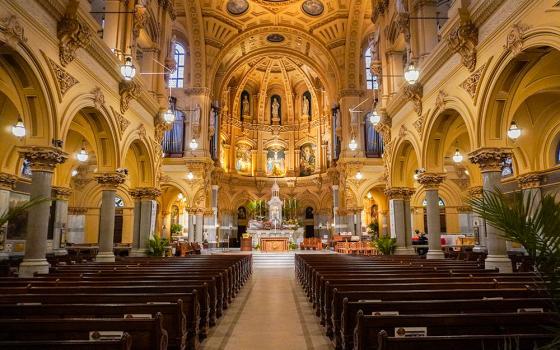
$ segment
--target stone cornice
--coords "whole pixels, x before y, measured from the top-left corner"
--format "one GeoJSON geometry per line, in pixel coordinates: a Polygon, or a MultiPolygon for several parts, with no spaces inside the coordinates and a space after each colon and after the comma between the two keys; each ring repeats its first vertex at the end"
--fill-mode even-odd
{"type": "Polygon", "coordinates": [[[68,157],[68,153],[64,152],[60,148],[52,147],[30,146],[20,147],[18,150],[22,158],[23,158],[29,161],[32,171],[53,172],[56,165],[59,164],[64,163],[68,157]]]}
{"type": "Polygon", "coordinates": [[[500,172],[502,168],[502,164],[507,157],[511,156],[512,152],[511,149],[505,148],[496,148],[487,147],[483,148],[480,148],[468,154],[469,160],[474,164],[478,164],[482,172],[500,172]]]}
{"type": "Polygon", "coordinates": [[[419,184],[420,184],[426,189],[437,189],[445,179],[446,178],[446,174],[440,173],[432,173],[427,172],[420,174],[417,180],[419,184]]]}

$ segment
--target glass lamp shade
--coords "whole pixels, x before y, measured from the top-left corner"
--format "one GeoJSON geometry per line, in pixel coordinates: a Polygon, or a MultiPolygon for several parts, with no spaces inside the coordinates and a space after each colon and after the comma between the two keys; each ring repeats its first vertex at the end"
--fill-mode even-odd
{"type": "Polygon", "coordinates": [[[85,148],[82,148],[77,154],[76,156],[77,160],[81,162],[85,162],[87,161],[89,157],[88,153],[85,148]]]}
{"type": "Polygon", "coordinates": [[[508,128],[507,134],[510,139],[514,140],[518,139],[521,135],[521,129],[517,126],[515,121],[512,121],[512,122],[509,129],[508,128]]]}
{"type": "Polygon", "coordinates": [[[193,180],[194,178],[194,176],[192,172],[190,170],[187,175],[187,179],[189,180],[193,180]]]}
{"type": "Polygon", "coordinates": [[[166,123],[170,124],[174,122],[176,117],[175,118],[175,113],[170,109],[167,110],[167,111],[163,113],[163,118],[166,123]]]}
{"type": "Polygon", "coordinates": [[[121,74],[125,80],[129,81],[133,79],[136,74],[136,69],[132,61],[131,57],[126,57],[124,64],[120,66],[122,67],[119,69],[121,70],[121,74]]]}
{"type": "Polygon", "coordinates": [[[372,199],[372,195],[371,192],[368,192],[367,194],[367,198],[371,200],[372,199]]]}
{"type": "Polygon", "coordinates": [[[359,171],[358,171],[355,176],[356,179],[359,180],[363,179],[363,174],[359,171]]]}
{"type": "Polygon", "coordinates": [[[381,116],[376,112],[378,111],[373,111],[370,116],[369,119],[370,123],[375,126],[376,125],[380,122],[381,118],[381,116]]]}
{"type": "Polygon", "coordinates": [[[354,137],[353,137],[350,142],[349,144],[349,148],[351,151],[355,151],[358,147],[358,145],[354,137]]]}
{"type": "Polygon", "coordinates": [[[78,175],[78,170],[74,169],[71,171],[71,176],[73,177],[77,175],[78,175]]]}
{"type": "Polygon", "coordinates": [[[459,163],[463,161],[463,156],[459,151],[457,148],[456,151],[453,156],[452,158],[455,163],[459,163]]]}
{"type": "Polygon", "coordinates": [[[190,143],[189,145],[190,149],[194,151],[195,150],[198,148],[198,142],[193,138],[190,143]]]}
{"type": "Polygon", "coordinates": [[[26,130],[23,122],[21,118],[18,118],[18,120],[16,124],[12,126],[11,131],[13,135],[19,138],[25,137],[26,133],[26,130]]]}
{"type": "Polygon", "coordinates": [[[404,74],[404,77],[407,82],[411,85],[415,84],[418,80],[420,76],[420,73],[418,69],[411,63],[407,68],[404,74]]]}

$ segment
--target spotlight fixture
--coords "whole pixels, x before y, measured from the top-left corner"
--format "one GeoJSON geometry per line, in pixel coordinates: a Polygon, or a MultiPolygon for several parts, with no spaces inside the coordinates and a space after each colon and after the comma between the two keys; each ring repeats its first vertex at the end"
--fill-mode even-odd
{"type": "Polygon", "coordinates": [[[124,63],[122,64],[120,68],[121,74],[126,81],[130,81],[135,77],[136,73],[136,68],[132,62],[132,58],[129,56],[127,56],[124,63]]]}
{"type": "Polygon", "coordinates": [[[348,146],[351,151],[353,151],[357,150],[358,146],[357,142],[356,141],[354,136],[352,136],[352,138],[348,146]]]}
{"type": "Polygon", "coordinates": [[[89,156],[85,146],[85,140],[83,140],[82,143],[82,147],[81,149],[76,155],[77,160],[81,162],[85,162],[88,160],[89,156]]]}
{"type": "Polygon", "coordinates": [[[21,138],[25,137],[26,133],[26,130],[22,119],[21,116],[18,116],[18,119],[16,123],[11,127],[11,131],[13,135],[19,138],[21,138]]]}
{"type": "Polygon", "coordinates": [[[459,163],[463,161],[463,156],[460,152],[458,148],[456,148],[456,150],[452,158],[455,163],[459,163]]]}
{"type": "Polygon", "coordinates": [[[507,132],[507,136],[511,139],[515,141],[517,139],[521,136],[521,130],[517,125],[515,121],[512,121],[509,128],[507,132]]]}
{"type": "Polygon", "coordinates": [[[190,171],[186,174],[188,175],[186,176],[189,181],[193,180],[194,179],[194,175],[193,175],[192,171],[190,171]]]}
{"type": "Polygon", "coordinates": [[[404,77],[407,82],[411,85],[415,84],[419,79],[420,75],[420,74],[419,70],[415,67],[413,63],[411,62],[407,68],[404,74],[404,77]]]}
{"type": "Polygon", "coordinates": [[[376,125],[380,122],[381,118],[381,117],[376,110],[373,110],[370,115],[369,118],[370,123],[375,126],[376,125]]]}
{"type": "Polygon", "coordinates": [[[356,180],[361,180],[363,179],[363,175],[359,170],[355,175],[356,180]]]}
{"type": "Polygon", "coordinates": [[[193,138],[190,143],[189,146],[192,151],[196,150],[198,147],[198,142],[193,138]]]}

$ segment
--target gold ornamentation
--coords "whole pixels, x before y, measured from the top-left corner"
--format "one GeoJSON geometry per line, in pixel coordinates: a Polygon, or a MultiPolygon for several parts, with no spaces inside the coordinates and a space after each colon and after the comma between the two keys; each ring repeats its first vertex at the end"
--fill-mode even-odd
{"type": "Polygon", "coordinates": [[[0,18],[0,31],[6,34],[6,36],[17,41],[25,43],[27,40],[24,33],[24,28],[18,20],[16,16],[12,15],[6,17],[0,18]]]}
{"type": "Polygon", "coordinates": [[[52,196],[54,199],[61,200],[65,200],[67,201],[71,195],[73,191],[71,188],[63,187],[53,186],[51,192],[52,190],[52,196]]]}
{"type": "Polygon", "coordinates": [[[436,104],[437,109],[442,110],[445,108],[446,100],[446,99],[448,96],[448,95],[445,91],[441,90],[440,90],[436,99],[435,106],[436,104]]]}
{"type": "Polygon", "coordinates": [[[51,59],[45,55],[44,55],[47,61],[49,67],[57,83],[57,88],[60,100],[65,95],[67,91],[75,85],[79,83],[79,81],[67,72],[60,66],[51,59]]]}
{"type": "Polygon", "coordinates": [[[122,80],[119,84],[119,93],[121,97],[120,105],[120,109],[123,114],[128,110],[131,99],[136,99],[140,96],[141,90],[141,85],[134,80],[128,81],[122,80]]]}
{"type": "Polygon", "coordinates": [[[17,181],[17,176],[13,175],[1,172],[3,173],[0,173],[0,189],[5,190],[11,190],[14,188],[17,181]]]}
{"type": "Polygon", "coordinates": [[[139,37],[140,33],[140,31],[144,28],[146,23],[148,19],[148,15],[147,11],[145,7],[140,6],[135,9],[133,16],[133,26],[132,33],[133,31],[133,36],[135,39],[139,37]]]}
{"type": "Polygon", "coordinates": [[[404,200],[408,200],[414,195],[416,191],[414,188],[402,187],[391,187],[385,189],[384,192],[388,199],[404,200]]]}
{"type": "Polygon", "coordinates": [[[93,96],[93,101],[95,105],[99,110],[101,106],[105,105],[105,97],[100,87],[95,87],[91,92],[93,96]]]}
{"type": "Polygon", "coordinates": [[[511,149],[499,148],[481,148],[469,153],[469,160],[474,164],[478,164],[482,172],[501,172],[503,161],[508,158],[512,153],[511,149]]]}
{"type": "Polygon", "coordinates": [[[59,148],[52,147],[30,146],[18,148],[20,156],[28,161],[32,171],[49,172],[53,172],[56,165],[59,164],[64,163],[68,157],[68,154],[59,148]]]}
{"type": "Polygon", "coordinates": [[[86,47],[90,44],[92,34],[90,29],[85,25],[79,22],[77,13],[79,5],[79,0],[70,0],[66,9],[66,12],[57,25],[57,36],[59,40],[59,56],[62,66],[66,66],[75,59],[77,49],[86,47]]]}
{"type": "Polygon", "coordinates": [[[457,53],[461,56],[462,64],[472,72],[476,69],[477,53],[476,47],[478,43],[478,30],[473,23],[468,10],[461,8],[459,10],[460,19],[459,26],[451,32],[447,38],[448,45],[451,51],[457,53]]]}
{"type": "Polygon", "coordinates": [[[524,174],[519,176],[517,180],[518,180],[518,184],[520,189],[524,190],[529,189],[535,189],[540,187],[544,176],[540,173],[527,173],[529,174],[524,174]]]}
{"type": "Polygon", "coordinates": [[[472,211],[472,207],[470,206],[460,206],[456,208],[459,213],[471,213],[472,211]]]}
{"type": "Polygon", "coordinates": [[[470,197],[478,198],[482,197],[483,193],[483,187],[481,186],[473,186],[468,189],[468,193],[470,197]]]}
{"type": "Polygon", "coordinates": [[[96,174],[95,177],[99,185],[109,188],[116,188],[125,182],[126,178],[126,175],[122,172],[107,172],[109,173],[96,174]]]}
{"type": "Polygon", "coordinates": [[[419,184],[423,185],[425,189],[437,189],[445,179],[446,178],[446,174],[438,173],[432,173],[427,172],[420,174],[420,175],[417,180],[419,184]]]}
{"type": "Polygon", "coordinates": [[[158,0],[159,5],[166,11],[167,11],[171,19],[174,20],[176,19],[176,12],[172,0],[158,0]]]}
{"type": "Polygon", "coordinates": [[[472,97],[470,98],[476,99],[476,98],[478,91],[479,84],[484,73],[486,68],[486,64],[484,64],[467,78],[467,79],[460,84],[460,88],[461,87],[472,97]]]}
{"type": "Polygon", "coordinates": [[[420,138],[422,138],[422,133],[424,122],[424,117],[423,115],[419,115],[417,119],[414,121],[413,125],[418,134],[419,134],[420,138]]]}
{"type": "Polygon", "coordinates": [[[399,138],[404,138],[408,132],[408,130],[405,124],[402,124],[400,128],[399,129],[399,138]]]}
{"type": "Polygon", "coordinates": [[[389,0],[378,0],[374,7],[372,14],[372,23],[376,23],[378,18],[380,15],[384,15],[385,12],[388,8],[389,4],[389,0]]]}
{"type": "Polygon", "coordinates": [[[413,102],[415,111],[419,117],[422,115],[422,106],[423,88],[422,84],[418,82],[412,85],[407,84],[403,90],[405,96],[409,101],[413,102]]]}
{"type": "Polygon", "coordinates": [[[527,25],[521,23],[517,23],[513,25],[513,26],[506,39],[506,43],[503,48],[507,51],[511,51],[512,55],[517,55],[521,53],[523,49],[524,36],[526,31],[531,27],[527,25]]]}
{"type": "Polygon", "coordinates": [[[157,197],[161,196],[162,192],[160,189],[152,187],[139,187],[133,189],[129,191],[130,195],[135,199],[144,199],[153,200],[157,199],[157,197]]]}
{"type": "Polygon", "coordinates": [[[130,124],[131,122],[127,119],[120,113],[117,111],[111,106],[111,109],[115,118],[116,118],[120,133],[122,135],[126,130],[130,124]]]}

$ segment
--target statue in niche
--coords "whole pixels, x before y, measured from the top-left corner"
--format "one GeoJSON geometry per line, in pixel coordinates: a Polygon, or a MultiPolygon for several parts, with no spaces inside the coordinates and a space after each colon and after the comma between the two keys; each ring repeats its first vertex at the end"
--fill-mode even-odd
{"type": "Polygon", "coordinates": [[[314,152],[314,148],[312,144],[305,144],[300,147],[300,176],[308,176],[313,174],[315,170],[316,164],[316,158],[314,152]]]}
{"type": "Polygon", "coordinates": [[[272,117],[275,119],[279,119],[279,111],[280,105],[276,97],[274,97],[272,103],[272,117]]]}
{"type": "Polygon", "coordinates": [[[309,100],[305,94],[303,97],[303,103],[302,113],[304,116],[308,116],[310,115],[309,110],[310,105],[309,100]]]}
{"type": "Polygon", "coordinates": [[[199,104],[196,104],[196,105],[193,112],[192,116],[192,120],[193,124],[197,125],[201,123],[200,122],[201,109],[199,104]]]}
{"type": "Polygon", "coordinates": [[[251,158],[251,147],[244,145],[238,145],[236,152],[236,160],[235,167],[238,173],[243,174],[250,174],[252,165],[251,158]]]}
{"type": "Polygon", "coordinates": [[[242,115],[245,116],[246,116],[250,114],[250,104],[249,100],[248,95],[245,95],[242,101],[242,115]]]}

